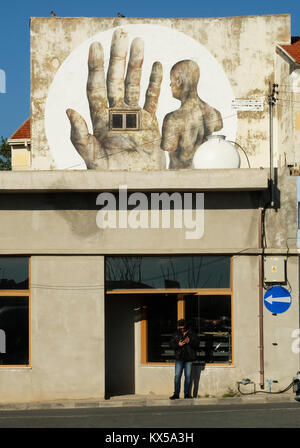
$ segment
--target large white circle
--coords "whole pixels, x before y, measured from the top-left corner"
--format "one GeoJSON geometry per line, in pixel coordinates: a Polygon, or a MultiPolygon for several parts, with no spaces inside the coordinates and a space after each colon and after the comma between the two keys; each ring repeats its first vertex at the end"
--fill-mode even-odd
{"type": "MultiPolygon", "coordinates": [[[[198,91],[200,98],[221,112],[223,120],[223,129],[217,132],[223,134],[230,140],[235,140],[237,125],[237,117],[231,107],[231,103],[234,96],[230,84],[222,67],[203,45],[183,33],[168,27],[146,24],[137,24],[121,26],[129,35],[129,46],[134,37],[140,37],[144,40],[145,52],[141,84],[140,106],[143,106],[153,62],[160,61],[163,67],[163,78],[157,113],[158,122],[161,129],[164,116],[169,112],[180,107],[180,102],[172,97],[169,76],[172,66],[180,60],[191,59],[198,63],[200,70],[200,79],[198,87],[198,91]]],[[[99,41],[103,47],[105,60],[104,65],[106,73],[108,67],[112,34],[116,27],[103,32],[99,32],[76,48],[64,61],[57,72],[49,90],[45,110],[45,130],[50,150],[56,164],[57,169],[86,169],[86,165],[70,141],[70,124],[66,114],[68,107],[78,111],[85,119],[92,134],[92,127],[86,93],[86,85],[88,73],[88,68],[87,64],[89,49],[92,42],[99,41]]]]}

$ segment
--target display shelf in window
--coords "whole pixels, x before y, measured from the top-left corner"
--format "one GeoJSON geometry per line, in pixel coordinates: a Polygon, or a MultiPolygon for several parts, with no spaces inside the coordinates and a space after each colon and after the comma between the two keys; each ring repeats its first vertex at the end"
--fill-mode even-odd
{"type": "Polygon", "coordinates": [[[197,353],[199,361],[204,361],[209,364],[220,363],[232,363],[232,353],[231,334],[222,332],[208,332],[206,333],[201,333],[198,335],[200,338],[199,348],[197,353]]]}

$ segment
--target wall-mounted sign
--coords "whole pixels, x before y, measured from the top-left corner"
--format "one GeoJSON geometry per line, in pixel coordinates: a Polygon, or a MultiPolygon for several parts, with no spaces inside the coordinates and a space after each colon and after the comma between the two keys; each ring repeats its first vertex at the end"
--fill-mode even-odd
{"type": "Polygon", "coordinates": [[[291,304],[292,300],[291,296],[288,290],[280,286],[274,286],[266,291],[264,298],[264,304],[269,311],[273,313],[278,314],[282,313],[288,310],[291,304]]]}
{"type": "Polygon", "coordinates": [[[233,100],[232,101],[232,108],[233,110],[242,111],[263,111],[264,109],[264,100],[262,99],[258,100],[246,99],[235,99],[233,100]]]}

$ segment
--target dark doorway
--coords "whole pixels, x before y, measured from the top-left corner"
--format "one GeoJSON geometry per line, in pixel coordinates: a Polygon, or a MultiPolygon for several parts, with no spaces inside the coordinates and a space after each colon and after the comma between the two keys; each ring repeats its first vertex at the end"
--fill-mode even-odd
{"type": "Polygon", "coordinates": [[[111,295],[106,295],[105,304],[105,394],[107,399],[113,396],[135,394],[135,350],[134,335],[135,305],[136,301],[135,297],[125,294],[115,294],[111,295]]]}

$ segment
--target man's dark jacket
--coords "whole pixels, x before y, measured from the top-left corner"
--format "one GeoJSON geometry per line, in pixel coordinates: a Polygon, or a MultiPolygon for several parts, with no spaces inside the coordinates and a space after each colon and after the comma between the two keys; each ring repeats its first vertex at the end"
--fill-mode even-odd
{"type": "Polygon", "coordinates": [[[192,330],[188,330],[185,337],[182,332],[178,330],[173,336],[171,340],[170,345],[175,351],[175,359],[183,361],[195,361],[197,358],[197,349],[199,345],[199,338],[192,330]],[[190,342],[180,347],[178,344],[181,340],[185,338],[189,336],[190,342]]]}

